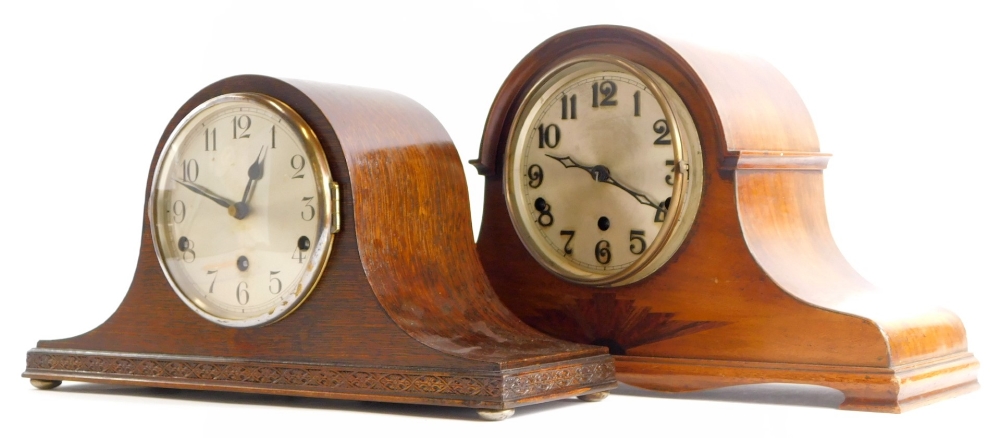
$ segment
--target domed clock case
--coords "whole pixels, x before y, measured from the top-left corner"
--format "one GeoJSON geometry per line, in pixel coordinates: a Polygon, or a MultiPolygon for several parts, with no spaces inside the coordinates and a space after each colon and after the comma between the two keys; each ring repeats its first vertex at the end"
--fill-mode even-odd
{"type": "MultiPolygon", "coordinates": [[[[246,304],[248,294],[283,288],[274,271],[263,273],[263,281],[222,287],[222,273],[213,287],[202,277],[203,289],[186,290],[188,301],[176,294],[157,258],[150,221],[144,221],[138,266],[131,286],[117,311],[102,325],[74,338],[39,342],[28,354],[24,375],[40,388],[53,388],[63,380],[118,384],[472,407],[489,419],[505,419],[516,406],[575,396],[596,401],[616,385],[612,360],[604,348],[570,343],[545,336],[521,322],[499,302],[476,257],[465,178],[456,148],[439,122],[424,108],[408,98],[385,91],[255,76],[237,76],[214,83],[194,95],[177,113],[166,128],[151,165],[147,193],[153,188],[157,160],[175,127],[198,106],[224,95],[263,95],[297,113],[321,146],[330,174],[334,234],[326,263],[307,298],[281,318],[266,319],[263,324],[226,324],[194,306],[210,293],[227,293],[226,307],[246,304]]],[[[225,226],[240,227],[271,199],[270,215],[289,208],[294,222],[315,217],[321,204],[275,188],[294,186],[266,182],[268,178],[296,178],[305,169],[303,157],[271,150],[275,131],[251,131],[260,123],[252,107],[220,119],[218,128],[195,131],[191,156],[237,146],[253,132],[263,132],[263,143],[246,143],[245,160],[232,173],[244,202],[232,204],[226,217],[224,193],[212,193],[202,185],[211,164],[202,159],[199,172],[187,158],[163,187],[176,187],[174,195],[190,201],[187,210],[161,213],[171,220],[192,219],[191,203],[198,201],[225,226]]],[[[181,237],[178,265],[205,254],[209,237],[193,238],[181,237]]],[[[220,267],[235,277],[252,271],[256,262],[242,257],[220,267]]],[[[260,243],[248,238],[246,251],[260,243]]],[[[293,254],[294,239],[288,239],[288,254],[293,254]]],[[[170,240],[163,251],[177,246],[170,240]]]]}
{"type": "MultiPolygon", "coordinates": [[[[570,341],[608,346],[615,357],[618,380],[639,387],[667,391],[691,391],[734,385],[775,382],[821,385],[841,390],[846,396],[841,408],[893,413],[976,389],[978,362],[967,350],[965,330],[959,318],[949,311],[884,294],[853,270],[836,246],[827,223],[822,175],[830,156],[821,152],[811,118],[797,92],[772,65],[753,57],[721,53],[678,42],[670,42],[627,27],[597,26],[563,32],[540,44],[516,66],[500,89],[486,121],[479,158],[472,162],[485,178],[484,214],[477,248],[486,272],[504,303],[525,322],[546,333],[570,341]],[[532,248],[543,246],[517,228],[559,226],[556,202],[539,192],[536,209],[520,216],[514,199],[560,178],[577,178],[573,186],[587,184],[592,193],[605,189],[649,213],[651,227],[656,202],[663,201],[668,185],[639,194],[643,188],[627,186],[641,177],[572,156],[589,137],[568,141],[574,129],[609,129],[626,139],[624,125],[581,126],[597,111],[620,111],[620,121],[639,116],[640,91],[656,88],[677,93],[679,101],[662,101],[659,109],[679,120],[685,110],[691,117],[688,137],[700,144],[700,155],[691,155],[684,169],[662,170],[700,183],[686,205],[693,210],[690,226],[668,237],[677,244],[660,267],[623,281],[592,284],[564,274],[540,261],[532,248]],[[638,82],[608,66],[609,76],[593,76],[577,88],[559,86],[560,72],[581,60],[608,59],[648,78],[638,82]],[[546,152],[517,169],[505,168],[520,157],[510,157],[526,137],[530,150],[546,152]],[[533,118],[537,101],[551,102],[547,118],[533,118]],[[617,89],[617,109],[598,105],[617,89]],[[604,85],[613,76],[626,78],[614,87],[604,85]],[[634,114],[631,91],[637,87],[634,114]]],[[[549,257],[586,258],[594,267],[626,251],[642,252],[657,230],[630,234],[646,240],[582,247],[579,230],[552,230],[549,257]]],[[[596,145],[610,161],[653,159],[651,138],[663,132],[643,123],[642,147],[607,142],[596,145]]],[[[591,232],[630,237],[629,229],[606,228],[607,221],[596,220],[591,232]]],[[[563,202],[586,203],[590,198],[585,194],[563,202]]],[[[656,158],[659,166],[680,164],[656,158]]]]}

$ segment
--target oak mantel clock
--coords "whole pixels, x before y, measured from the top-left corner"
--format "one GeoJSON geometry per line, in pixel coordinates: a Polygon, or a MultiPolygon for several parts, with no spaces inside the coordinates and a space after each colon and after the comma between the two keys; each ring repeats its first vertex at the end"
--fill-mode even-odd
{"type": "Polygon", "coordinates": [[[147,187],[148,199],[138,266],[131,288],[117,311],[100,327],[74,338],[41,342],[28,352],[25,376],[40,388],[54,388],[63,380],[472,407],[489,420],[507,418],[516,406],[575,396],[599,401],[615,384],[613,359],[603,349],[549,338],[522,323],[499,302],[476,257],[465,181],[457,151],[440,123],[425,109],[408,98],[378,90],[251,76],[237,76],[214,83],[193,96],[170,121],[157,148],[147,187]]]}
{"type": "Polygon", "coordinates": [[[790,84],[770,65],[756,58],[718,53],[686,44],[670,43],[628,27],[597,26],[566,31],[542,43],[521,61],[503,84],[489,113],[476,166],[486,179],[483,221],[478,243],[480,258],[501,299],[524,321],[547,334],[572,341],[605,346],[615,355],[619,381],[642,387],[668,391],[687,391],[741,384],[779,382],[824,385],[844,392],[844,409],[896,412],[977,388],[978,361],[967,351],[964,327],[958,317],[945,310],[889,301],[852,269],[834,244],[826,218],[821,174],[830,156],[819,151],[818,139],[806,108],[790,84]]]}

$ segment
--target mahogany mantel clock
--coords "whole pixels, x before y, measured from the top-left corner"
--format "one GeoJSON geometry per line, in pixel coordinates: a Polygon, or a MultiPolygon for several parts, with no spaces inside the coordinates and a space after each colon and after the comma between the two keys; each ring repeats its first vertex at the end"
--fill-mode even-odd
{"type": "Polygon", "coordinates": [[[63,380],[474,407],[487,419],[506,419],[516,406],[575,396],[598,401],[615,385],[613,361],[603,348],[575,344],[547,337],[522,323],[499,302],[476,257],[462,164],[447,133],[433,116],[413,100],[385,91],[240,75],[220,81],[198,92],[179,110],[162,135],[149,175],[147,211],[137,271],[123,303],[103,325],[75,338],[41,342],[27,354],[26,376],[39,388],[53,388],[63,380]]]}
{"type": "Polygon", "coordinates": [[[476,167],[486,179],[485,202],[478,252],[492,283],[507,306],[533,327],[562,339],[610,347],[620,382],[670,392],[763,382],[807,383],[832,387],[846,394],[841,408],[895,412],[977,388],[977,360],[967,351],[964,327],[958,317],[945,310],[889,301],[850,267],[834,244],[826,218],[821,174],[830,156],[821,153],[809,114],[794,89],[772,66],[755,58],[718,53],[685,44],[670,43],[630,28],[603,26],[571,30],[550,38],[527,55],[504,82],[489,114],[476,167]]]}

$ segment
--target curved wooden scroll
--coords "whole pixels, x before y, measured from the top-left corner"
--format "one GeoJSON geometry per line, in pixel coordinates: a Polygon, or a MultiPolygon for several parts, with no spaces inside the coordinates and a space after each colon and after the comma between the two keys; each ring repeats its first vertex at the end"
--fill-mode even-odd
{"type": "Polygon", "coordinates": [[[458,154],[443,127],[425,108],[405,97],[384,91],[254,76],[237,76],[212,84],[192,97],[178,112],[165,130],[151,165],[148,194],[155,162],[169,135],[185,114],[211,97],[233,92],[256,92],[273,96],[296,110],[314,130],[324,148],[335,181],[340,185],[341,225],[326,270],[308,299],[291,315],[271,325],[249,328],[223,327],[199,317],[180,301],[166,280],[154,254],[149,225],[144,221],[138,268],[125,300],[107,322],[85,334],[65,340],[42,341],[30,352],[24,377],[46,380],[65,380],[459,406],[500,409],[609,390],[615,386],[613,361],[602,348],[573,344],[547,337],[525,325],[500,304],[476,257],[465,180],[458,154]]]}
{"type": "Polygon", "coordinates": [[[977,388],[977,361],[967,350],[962,322],[949,311],[892,300],[854,272],[837,248],[827,225],[821,174],[830,156],[819,152],[818,139],[804,104],[787,80],[769,64],[756,58],[718,53],[682,43],[668,43],[637,30],[607,25],[570,30],[551,38],[525,57],[501,87],[487,121],[479,159],[472,162],[486,178],[484,214],[478,246],[487,274],[503,300],[519,317],[544,332],[567,340],[610,346],[621,382],[667,391],[690,391],[731,385],[771,382],[802,383],[833,387],[846,393],[842,408],[895,412],[977,388]],[[688,238],[670,262],[645,280],[624,287],[594,288],[564,282],[537,265],[519,242],[503,198],[503,159],[514,114],[533,82],[548,69],[574,57],[612,52],[645,66],[672,84],[692,113],[703,147],[705,171],[703,199],[688,238]]]}

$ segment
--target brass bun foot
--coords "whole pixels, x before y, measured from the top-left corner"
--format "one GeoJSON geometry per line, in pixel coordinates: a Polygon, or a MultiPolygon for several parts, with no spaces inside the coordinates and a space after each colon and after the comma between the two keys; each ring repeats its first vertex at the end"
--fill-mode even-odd
{"type": "Polygon", "coordinates": [[[588,394],[578,396],[578,399],[588,402],[597,402],[605,399],[610,395],[610,391],[602,391],[599,392],[588,394]]]}
{"type": "Polygon", "coordinates": [[[61,385],[62,381],[60,380],[50,380],[34,379],[30,379],[30,383],[35,387],[39,389],[46,390],[55,388],[61,385]]]}
{"type": "Polygon", "coordinates": [[[477,412],[480,418],[485,420],[492,421],[500,421],[511,417],[514,413],[514,409],[502,409],[498,410],[486,409],[478,409],[477,412]]]}

